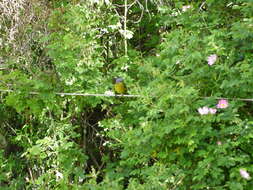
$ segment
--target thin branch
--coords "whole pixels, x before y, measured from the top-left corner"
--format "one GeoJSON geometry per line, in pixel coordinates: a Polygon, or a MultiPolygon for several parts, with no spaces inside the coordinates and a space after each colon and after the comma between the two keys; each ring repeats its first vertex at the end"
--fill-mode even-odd
{"type": "Polygon", "coordinates": [[[213,98],[218,100],[223,99],[227,100],[231,100],[244,101],[253,102],[253,99],[247,98],[231,98],[217,97],[200,97],[203,98],[213,98]]]}
{"type": "Polygon", "coordinates": [[[177,188],[182,182],[185,177],[186,176],[184,176],[180,178],[176,183],[172,189],[173,190],[177,188]]]}
{"type": "Polygon", "coordinates": [[[138,3],[141,10],[141,14],[140,18],[136,21],[134,21],[132,22],[136,24],[139,23],[141,21],[143,17],[144,9],[143,5],[137,0],[137,4],[138,3]]]}
{"type": "Polygon", "coordinates": [[[124,34],[125,32],[124,39],[125,52],[125,56],[127,56],[127,40],[126,36],[127,24],[127,15],[128,9],[127,4],[127,0],[125,0],[125,4],[124,19],[124,34]]]}
{"type": "Polygon", "coordinates": [[[114,6],[121,7],[127,7],[125,6],[129,7],[133,6],[136,2],[138,0],[135,0],[135,1],[129,4],[119,5],[121,4],[113,4],[114,6]]]}
{"type": "MultiPolygon", "coordinates": [[[[127,94],[121,94],[123,95],[117,94],[99,94],[81,93],[70,93],[58,92],[53,93],[56,95],[65,96],[87,96],[104,97],[130,97],[128,98],[142,97],[141,95],[127,94]]],[[[199,97],[202,98],[211,98],[219,100],[224,99],[229,100],[240,101],[244,101],[253,102],[253,99],[249,98],[234,98],[216,97],[199,97]]],[[[13,90],[8,90],[0,89],[0,92],[17,92],[13,90]]],[[[40,94],[40,92],[36,92],[32,91],[28,94],[36,95],[40,94]]]]}
{"type": "Polygon", "coordinates": [[[146,10],[144,10],[148,13],[149,17],[149,20],[151,20],[151,16],[150,12],[148,8],[148,0],[145,0],[145,6],[146,10]]]}
{"type": "Polygon", "coordinates": [[[28,167],[29,174],[32,181],[34,182],[34,177],[32,173],[32,171],[30,167],[28,167]]]}
{"type": "Polygon", "coordinates": [[[206,2],[204,2],[206,1],[202,2],[199,8],[199,11],[201,11],[204,6],[205,6],[206,2]]]}
{"type": "MultiPolygon", "coordinates": [[[[62,96],[89,96],[104,97],[128,97],[132,98],[137,97],[141,97],[140,95],[136,95],[124,94],[121,95],[117,94],[97,94],[81,93],[69,93],[57,92],[54,94],[62,96]]],[[[0,89],[0,92],[16,92],[13,90],[6,90],[0,89]]],[[[29,92],[29,94],[37,95],[41,93],[38,92],[29,92]]]]}

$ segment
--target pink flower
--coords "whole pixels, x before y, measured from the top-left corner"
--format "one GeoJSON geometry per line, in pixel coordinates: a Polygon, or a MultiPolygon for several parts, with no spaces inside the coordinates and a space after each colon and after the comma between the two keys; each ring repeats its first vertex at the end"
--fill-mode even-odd
{"type": "Polygon", "coordinates": [[[224,99],[220,99],[222,100],[219,100],[218,104],[216,106],[217,108],[224,109],[228,107],[228,101],[224,99]]]}
{"type": "Polygon", "coordinates": [[[218,109],[213,108],[209,108],[209,113],[211,114],[215,114],[217,110],[218,109]]]}
{"type": "Polygon", "coordinates": [[[198,113],[199,111],[200,115],[205,115],[209,113],[209,108],[205,106],[206,107],[198,108],[198,113]]]}
{"type": "Polygon", "coordinates": [[[217,55],[215,54],[210,55],[207,59],[208,63],[208,65],[212,66],[210,65],[212,65],[216,62],[217,58],[217,55]]]}
{"type": "Polygon", "coordinates": [[[221,146],[222,144],[222,142],[221,141],[217,141],[217,145],[221,146]]]}
{"type": "Polygon", "coordinates": [[[240,169],[240,173],[241,177],[242,177],[246,179],[250,179],[250,176],[248,172],[244,169],[240,169]]]}

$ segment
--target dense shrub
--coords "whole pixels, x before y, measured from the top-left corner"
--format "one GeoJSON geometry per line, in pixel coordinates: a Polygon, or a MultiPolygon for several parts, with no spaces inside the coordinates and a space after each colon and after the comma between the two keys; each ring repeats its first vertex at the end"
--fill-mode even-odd
{"type": "MultiPolygon", "coordinates": [[[[212,0],[202,1],[130,1],[126,10],[125,1],[45,1],[43,10],[35,9],[39,1],[26,2],[21,0],[17,2],[18,17],[9,17],[5,11],[1,16],[6,22],[0,22],[4,27],[0,29],[5,46],[1,46],[2,61],[6,67],[1,70],[1,90],[11,90],[1,94],[0,119],[0,185],[6,189],[127,189],[131,190],[152,189],[176,189],[181,190],[196,189],[243,189],[250,190],[253,185],[251,178],[252,169],[252,143],[253,125],[251,95],[253,91],[252,84],[253,71],[252,67],[253,37],[252,25],[253,3],[248,0],[239,0],[231,2],[226,0],[216,1],[212,0]],[[141,95],[137,97],[80,96],[58,93],[111,94],[113,89],[112,79],[119,76],[124,78],[128,88],[128,93],[141,95]],[[16,42],[9,40],[11,30],[17,21],[20,36],[15,36],[16,42]],[[18,18],[36,18],[29,23],[29,19],[22,23],[18,23],[18,18]],[[27,6],[32,6],[31,15],[23,10],[27,6]],[[23,51],[22,44],[26,45],[23,51]]],[[[11,6],[4,1],[0,5],[4,8],[11,6]]]]}

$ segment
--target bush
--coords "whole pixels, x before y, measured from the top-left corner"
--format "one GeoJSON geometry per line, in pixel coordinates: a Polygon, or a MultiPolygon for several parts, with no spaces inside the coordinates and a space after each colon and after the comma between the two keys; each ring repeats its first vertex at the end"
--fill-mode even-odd
{"type": "MultiPolygon", "coordinates": [[[[1,96],[0,145],[3,150],[0,155],[0,185],[7,189],[91,189],[126,189],[130,190],[153,189],[161,190],[165,189],[192,190],[205,189],[249,189],[253,186],[251,176],[253,169],[252,165],[252,103],[251,99],[253,71],[252,67],[252,13],[253,4],[249,0],[221,1],[208,0],[191,2],[187,1],[135,1],[125,9],[124,1],[118,1],[116,5],[109,1],[47,1],[43,4],[48,14],[45,21],[40,20],[42,11],[34,9],[39,20],[28,27],[27,21],[20,29],[22,33],[34,35],[32,40],[27,42],[30,48],[26,49],[32,58],[22,54],[20,48],[11,50],[16,44],[13,42],[0,49],[9,68],[1,71],[1,89],[14,90],[1,96]],[[70,92],[100,94],[112,91],[112,78],[120,76],[124,78],[130,94],[139,94],[141,97],[129,98],[124,97],[60,96],[58,92],[70,92]],[[43,23],[44,28],[35,27],[43,23]]],[[[5,28],[0,31],[4,34],[3,39],[8,39],[7,30],[10,26],[5,21],[5,28]]],[[[18,41],[19,46],[29,37],[25,36],[18,41]]]]}

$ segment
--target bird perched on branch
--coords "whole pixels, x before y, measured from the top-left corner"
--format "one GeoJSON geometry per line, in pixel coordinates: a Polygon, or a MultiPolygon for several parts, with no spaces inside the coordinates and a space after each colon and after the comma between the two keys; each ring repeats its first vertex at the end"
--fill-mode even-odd
{"type": "Polygon", "coordinates": [[[122,94],[127,94],[127,89],[125,84],[123,80],[123,78],[117,77],[119,78],[114,78],[114,88],[115,94],[119,94],[124,95],[122,94]]]}

